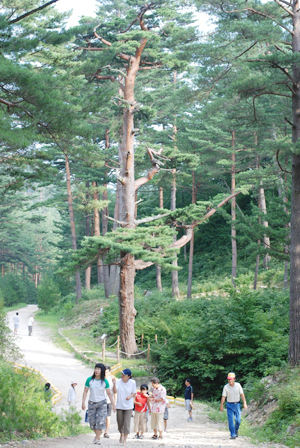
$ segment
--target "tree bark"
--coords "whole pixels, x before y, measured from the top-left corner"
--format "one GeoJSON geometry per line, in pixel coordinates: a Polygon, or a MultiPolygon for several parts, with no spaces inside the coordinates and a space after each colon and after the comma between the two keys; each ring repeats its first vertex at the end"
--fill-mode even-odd
{"type": "MultiPolygon", "coordinates": [[[[189,261],[188,274],[188,283],[187,298],[191,298],[192,296],[192,286],[193,268],[193,264],[194,244],[194,229],[192,229],[192,235],[190,243],[189,261]]],[[[192,204],[195,204],[197,199],[197,186],[195,180],[195,173],[193,170],[192,177],[192,204]]]]}
{"type": "MultiPolygon", "coordinates": [[[[99,210],[96,206],[94,209],[94,235],[96,236],[100,236],[100,219],[99,210]]],[[[97,258],[97,280],[98,284],[103,282],[103,264],[101,258],[97,258]]],[[[94,202],[99,200],[99,195],[97,191],[97,182],[93,180],[92,185],[94,188],[93,194],[93,198],[94,202]]]]}
{"type": "MultiPolygon", "coordinates": [[[[162,290],[161,270],[161,267],[157,265],[156,266],[156,286],[159,291],[162,292],[163,288],[162,290]]],[[[159,187],[159,208],[162,209],[163,209],[163,187],[159,187]]]]}
{"type": "MultiPolygon", "coordinates": [[[[265,215],[267,214],[266,202],[265,198],[265,194],[262,181],[260,183],[259,193],[260,197],[260,204],[262,213],[265,215]]],[[[270,245],[270,238],[266,235],[264,233],[263,240],[263,246],[267,249],[269,249],[270,245]]],[[[270,256],[271,255],[268,254],[264,255],[263,264],[263,266],[266,270],[270,261],[270,256]]],[[[268,222],[265,218],[264,220],[263,218],[262,225],[267,228],[268,226],[268,222]]]]}
{"type": "MultiPolygon", "coordinates": [[[[110,268],[109,267],[106,263],[104,258],[103,269],[103,278],[105,294],[105,297],[108,298],[110,294],[109,289],[110,271],[109,273],[110,268]]],[[[104,237],[108,230],[108,219],[109,213],[108,206],[102,209],[102,237],[103,235],[104,237]]],[[[109,148],[109,129],[106,129],[105,138],[105,147],[107,151],[109,148]]],[[[104,189],[102,197],[103,201],[107,201],[108,199],[107,188],[107,184],[105,181],[104,185],[104,189]]],[[[106,179],[108,174],[106,171],[105,173],[105,177],[106,179]]]]}
{"type": "MultiPolygon", "coordinates": [[[[235,288],[236,286],[235,280],[237,276],[237,253],[236,230],[236,198],[234,197],[231,201],[231,232],[232,254],[232,269],[231,278],[232,284],[235,288]]],[[[231,157],[232,161],[231,176],[231,194],[235,193],[236,184],[235,175],[236,166],[235,163],[235,131],[232,131],[232,153],[231,157]]]]}
{"type": "MultiPolygon", "coordinates": [[[[123,115],[122,140],[120,155],[120,163],[122,183],[121,198],[121,213],[122,221],[126,222],[127,228],[131,229],[135,228],[135,194],[134,151],[134,119],[135,105],[134,88],[136,76],[138,72],[141,56],[147,41],[144,37],[136,51],[134,57],[130,57],[130,63],[128,64],[124,87],[124,99],[127,105],[124,109],[123,115]]],[[[134,323],[136,311],[134,307],[134,285],[135,271],[134,256],[128,253],[121,253],[120,274],[119,314],[120,318],[120,338],[122,350],[128,354],[132,354],[137,351],[134,330],[134,323]]]]}
{"type": "MultiPolygon", "coordinates": [[[[298,365],[300,358],[300,155],[293,153],[292,160],[292,195],[291,218],[291,235],[290,258],[290,324],[289,347],[289,361],[292,366],[298,365]]],[[[293,67],[293,79],[294,83],[292,97],[293,121],[292,135],[293,143],[296,143],[300,136],[300,118],[299,114],[300,106],[300,70],[299,63],[295,61],[293,67]]],[[[293,24],[292,47],[294,53],[300,53],[300,15],[299,0],[293,0],[292,4],[293,14],[293,24]]]]}
{"type": "MultiPolygon", "coordinates": [[[[71,188],[71,180],[69,159],[66,153],[65,156],[65,162],[66,176],[67,192],[69,212],[71,231],[72,249],[77,250],[76,232],[75,225],[74,213],[73,204],[73,200],[71,188]]],[[[80,273],[78,269],[75,274],[76,280],[76,303],[78,303],[78,299],[82,297],[80,273]]]]}
{"type": "MultiPolygon", "coordinates": [[[[90,264],[86,269],[85,272],[85,286],[86,290],[90,290],[91,284],[91,274],[92,268],[90,264]]],[[[91,236],[90,221],[90,215],[87,213],[85,217],[85,235],[87,236],[91,236]]],[[[90,185],[88,181],[86,183],[87,192],[86,196],[87,198],[87,202],[89,202],[89,198],[90,196],[88,190],[90,185]]]]}
{"type": "MultiPolygon", "coordinates": [[[[170,208],[171,212],[176,210],[176,189],[177,191],[176,184],[176,169],[173,169],[172,175],[173,174],[171,193],[171,197],[170,208]]],[[[178,275],[178,271],[176,271],[178,270],[172,271],[172,297],[174,297],[178,298],[179,296],[179,288],[178,275]]],[[[177,255],[176,256],[175,260],[173,260],[172,264],[176,267],[178,266],[177,255]]],[[[175,242],[177,238],[175,234],[174,238],[174,242],[175,242]]]]}

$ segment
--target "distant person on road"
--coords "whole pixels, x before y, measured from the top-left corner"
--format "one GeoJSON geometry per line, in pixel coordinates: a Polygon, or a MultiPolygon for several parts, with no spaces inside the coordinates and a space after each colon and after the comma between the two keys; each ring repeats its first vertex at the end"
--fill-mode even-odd
{"type": "Polygon", "coordinates": [[[82,409],[85,410],[86,406],[85,404],[88,392],[90,392],[88,403],[88,413],[90,428],[94,431],[95,435],[94,444],[101,445],[100,438],[102,432],[106,427],[107,409],[106,392],[108,395],[112,404],[114,413],[116,409],[114,399],[110,389],[108,380],[105,377],[105,366],[101,363],[97,363],[95,366],[93,375],[86,380],[85,386],[82,399],[82,409]]]}
{"type": "Polygon", "coordinates": [[[117,392],[117,405],[116,403],[118,429],[120,433],[120,437],[119,442],[126,446],[126,442],[128,435],[130,432],[130,425],[133,407],[133,403],[136,395],[136,382],[131,379],[132,374],[130,369],[124,369],[120,379],[112,378],[113,384],[113,391],[116,395],[117,392]]]}
{"type": "Polygon", "coordinates": [[[17,311],[16,313],[13,317],[14,330],[14,334],[17,335],[19,327],[19,314],[17,311]]]}
{"type": "Polygon", "coordinates": [[[51,385],[50,383],[46,383],[44,387],[44,397],[46,402],[50,402],[52,397],[51,389],[51,385]]]}
{"type": "Polygon", "coordinates": [[[150,398],[151,404],[151,427],[154,431],[154,436],[153,434],[152,439],[162,439],[162,435],[164,426],[163,418],[166,406],[166,391],[165,387],[161,385],[159,380],[156,376],[151,379],[152,389],[152,397],[150,398]],[[158,433],[159,431],[159,437],[158,433]]]}
{"type": "Polygon", "coordinates": [[[70,387],[68,392],[68,396],[67,400],[68,400],[69,407],[75,407],[76,405],[76,392],[75,388],[77,384],[77,382],[73,381],[71,383],[71,387],[70,387]]]}
{"type": "Polygon", "coordinates": [[[139,439],[144,437],[143,433],[146,432],[147,424],[147,414],[149,399],[148,391],[148,387],[146,384],[142,384],[139,393],[138,391],[134,400],[135,407],[134,424],[134,430],[136,433],[135,438],[139,439]]]}
{"type": "MultiPolygon", "coordinates": [[[[112,404],[109,396],[106,393],[107,409],[106,427],[105,429],[104,438],[109,438],[108,432],[110,427],[110,422],[112,410],[112,404]]],[[[109,383],[110,389],[113,394],[113,385],[111,372],[111,368],[108,366],[106,366],[105,375],[105,377],[109,383]]]]}
{"type": "Polygon", "coordinates": [[[242,397],[244,409],[247,409],[247,405],[244,393],[242,388],[240,384],[235,382],[235,373],[229,372],[227,378],[229,383],[225,385],[223,389],[220,407],[220,411],[223,411],[223,404],[227,398],[227,405],[226,403],[228,422],[230,434],[230,439],[236,439],[241,421],[241,407],[240,400],[242,397]]]}
{"type": "Polygon", "coordinates": [[[34,317],[35,316],[31,315],[28,321],[28,335],[30,336],[32,335],[32,331],[34,322],[34,317]]]}
{"type": "Polygon", "coordinates": [[[164,431],[167,432],[168,432],[167,429],[167,424],[169,417],[169,413],[168,409],[170,408],[169,400],[167,398],[166,400],[166,405],[164,414],[163,418],[164,422],[164,431]]]}
{"type": "Polygon", "coordinates": [[[188,377],[185,381],[185,385],[186,387],[184,395],[185,401],[185,408],[188,412],[188,414],[189,416],[187,421],[190,422],[193,420],[192,415],[192,410],[194,395],[193,388],[191,385],[191,381],[188,377]]]}

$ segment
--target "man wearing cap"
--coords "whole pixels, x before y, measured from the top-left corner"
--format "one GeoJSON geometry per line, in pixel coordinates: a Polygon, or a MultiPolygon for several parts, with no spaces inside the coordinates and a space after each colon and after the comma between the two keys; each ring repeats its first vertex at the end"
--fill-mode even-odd
{"type": "Polygon", "coordinates": [[[127,437],[130,432],[130,425],[133,407],[134,405],[134,399],[136,395],[136,382],[131,379],[132,374],[130,369],[123,369],[121,378],[117,380],[114,376],[112,379],[113,385],[113,393],[117,395],[117,401],[116,405],[118,429],[120,433],[120,438],[119,442],[125,446],[126,444],[127,437]]]}
{"type": "Polygon", "coordinates": [[[229,428],[231,436],[230,439],[236,439],[241,421],[241,407],[240,400],[242,397],[244,409],[247,409],[247,405],[244,393],[242,388],[240,384],[235,382],[235,374],[232,372],[230,372],[227,377],[229,383],[225,385],[223,389],[220,407],[220,410],[223,411],[223,405],[226,398],[227,402],[226,406],[229,428]]]}

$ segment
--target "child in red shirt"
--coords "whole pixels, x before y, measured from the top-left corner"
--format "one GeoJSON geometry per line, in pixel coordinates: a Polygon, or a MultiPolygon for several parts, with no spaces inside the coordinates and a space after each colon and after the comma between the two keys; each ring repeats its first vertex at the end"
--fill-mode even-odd
{"type": "Polygon", "coordinates": [[[134,426],[134,430],[136,433],[135,438],[139,439],[144,437],[142,433],[146,432],[147,418],[147,411],[149,402],[148,387],[146,384],[142,384],[139,392],[137,392],[134,402],[135,406],[134,426]]]}

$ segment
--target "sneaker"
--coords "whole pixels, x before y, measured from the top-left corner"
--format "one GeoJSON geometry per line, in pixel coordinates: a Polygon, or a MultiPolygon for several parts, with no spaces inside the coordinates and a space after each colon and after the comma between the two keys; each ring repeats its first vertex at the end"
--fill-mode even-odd
{"type": "Polygon", "coordinates": [[[141,439],[144,438],[144,435],[139,435],[140,440],[141,439]]]}
{"type": "Polygon", "coordinates": [[[230,439],[236,439],[236,436],[231,436],[230,439]]]}
{"type": "Polygon", "coordinates": [[[236,431],[236,437],[238,437],[238,431],[236,431]]]}
{"type": "Polygon", "coordinates": [[[137,434],[136,433],[134,437],[137,439],[139,439],[141,437],[137,434]]]}
{"type": "Polygon", "coordinates": [[[190,417],[186,420],[189,422],[193,421],[192,417],[190,417]]]}
{"type": "Polygon", "coordinates": [[[101,445],[101,443],[100,439],[96,440],[96,438],[93,443],[99,445],[101,445]]]}

